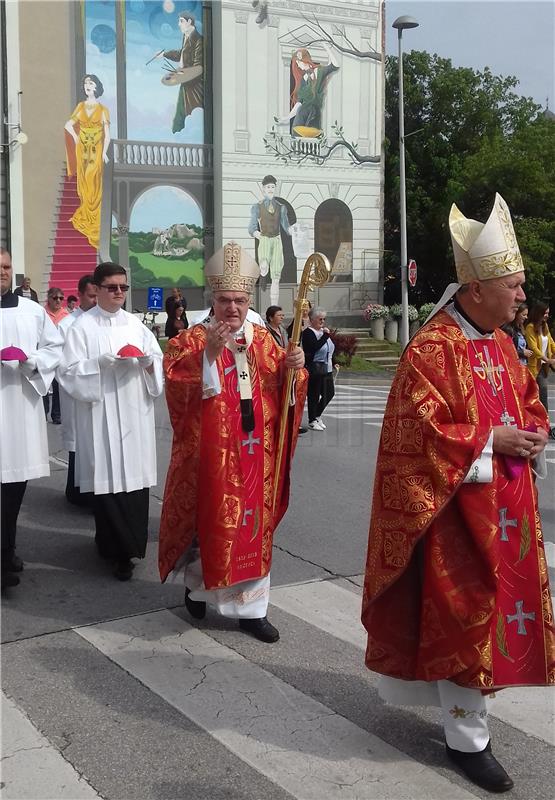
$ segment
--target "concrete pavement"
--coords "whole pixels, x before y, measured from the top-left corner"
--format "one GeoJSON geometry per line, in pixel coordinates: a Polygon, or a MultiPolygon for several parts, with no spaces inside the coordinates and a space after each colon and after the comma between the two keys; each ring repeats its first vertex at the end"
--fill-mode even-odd
{"type": "MultiPolygon", "coordinates": [[[[163,401],[157,407],[160,482],[152,491],[149,554],[128,584],[115,581],[107,565],[96,557],[91,515],[65,503],[65,453],[59,449],[59,429],[50,425],[53,476],[29,484],[21,517],[18,549],[26,563],[21,584],[3,602],[3,798],[100,797],[110,800],[135,799],[301,798],[459,798],[489,796],[464,781],[445,761],[438,710],[389,708],[377,696],[374,676],[363,667],[364,634],[358,620],[375,452],[388,385],[382,378],[348,385],[342,376],[335,401],[326,414],[327,432],[310,432],[301,438],[294,467],[292,504],[275,540],[270,617],[283,634],[278,645],[263,645],[212,614],[193,627],[183,607],[183,588],[175,582],[160,586],[156,568],[156,536],[171,436],[163,401]]],[[[532,689],[503,692],[491,706],[494,750],[516,780],[511,798],[534,800],[551,796],[553,753],[553,691],[532,689]]],[[[539,487],[550,566],[554,567],[555,525],[552,494],[555,444],[548,450],[550,478],[539,487]]]]}

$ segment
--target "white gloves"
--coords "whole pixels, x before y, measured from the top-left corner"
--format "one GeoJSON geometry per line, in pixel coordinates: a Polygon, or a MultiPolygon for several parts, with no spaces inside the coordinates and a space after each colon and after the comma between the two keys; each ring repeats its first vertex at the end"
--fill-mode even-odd
{"type": "Polygon", "coordinates": [[[139,364],[143,369],[147,369],[152,365],[154,360],[152,355],[144,355],[142,356],[137,358],[137,360],[139,364]]]}
{"type": "Polygon", "coordinates": [[[26,377],[29,379],[37,367],[37,361],[36,356],[30,355],[25,362],[20,362],[20,368],[26,377]]]}
{"type": "Polygon", "coordinates": [[[105,369],[114,366],[118,360],[116,356],[111,353],[102,353],[98,358],[99,369],[105,369]]]}

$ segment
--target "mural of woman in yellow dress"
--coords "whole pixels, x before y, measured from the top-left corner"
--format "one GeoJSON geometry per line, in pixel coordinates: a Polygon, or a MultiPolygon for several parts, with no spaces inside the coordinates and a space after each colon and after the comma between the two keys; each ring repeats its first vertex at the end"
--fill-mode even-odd
{"type": "Polygon", "coordinates": [[[110,122],[108,109],[98,101],[104,90],[101,82],[96,75],[88,74],[83,78],[83,88],[86,99],[78,104],[64,127],[70,139],[66,135],[67,172],[69,176],[77,175],[77,189],[80,205],[70,220],[76,230],[86,236],[91,246],[98,250],[99,246],[103,172],[103,164],[108,162],[107,152],[110,141],[110,122]]]}

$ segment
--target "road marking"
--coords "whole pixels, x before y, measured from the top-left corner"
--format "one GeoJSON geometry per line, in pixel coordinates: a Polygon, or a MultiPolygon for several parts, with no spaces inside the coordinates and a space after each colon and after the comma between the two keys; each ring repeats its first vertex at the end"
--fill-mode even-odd
{"type": "Polygon", "coordinates": [[[75,629],[78,634],[223,744],[234,754],[294,796],[303,800],[424,800],[433,796],[475,800],[475,796],[319,703],[167,611],[163,610],[75,629]]]}
{"type": "MultiPolygon", "coordinates": [[[[366,646],[366,636],[360,620],[361,604],[360,596],[339,586],[333,581],[320,581],[314,583],[295,585],[284,588],[277,587],[271,590],[270,603],[341,640],[350,643],[364,651],[366,646]]],[[[502,690],[491,703],[491,715],[527,733],[533,735],[551,744],[554,742],[555,728],[555,708],[553,703],[549,703],[549,687],[520,687],[502,690]]],[[[370,672],[372,684],[376,683],[378,676],[370,672]]],[[[554,550],[550,547],[550,557],[554,556],[554,550]]]]}
{"type": "Polygon", "coordinates": [[[43,736],[17,707],[15,703],[2,692],[1,696],[2,736],[2,798],[28,800],[81,800],[81,798],[100,798],[100,796],[47,739],[43,736]]]}

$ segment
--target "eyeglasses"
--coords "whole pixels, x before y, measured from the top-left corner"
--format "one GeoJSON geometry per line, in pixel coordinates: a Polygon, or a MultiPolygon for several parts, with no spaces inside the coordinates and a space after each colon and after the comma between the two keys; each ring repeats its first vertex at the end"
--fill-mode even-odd
{"type": "Polygon", "coordinates": [[[126,292],[130,289],[129,285],[125,284],[109,284],[107,285],[100,285],[99,288],[104,289],[111,293],[115,293],[119,291],[126,292]]]}
{"type": "Polygon", "coordinates": [[[236,298],[220,297],[216,297],[215,302],[225,307],[229,307],[233,303],[239,308],[245,307],[248,303],[248,298],[236,298]]]}
{"type": "Polygon", "coordinates": [[[54,295],[56,296],[51,296],[51,299],[54,300],[58,301],[62,301],[64,300],[64,296],[62,295],[54,295]]]}

